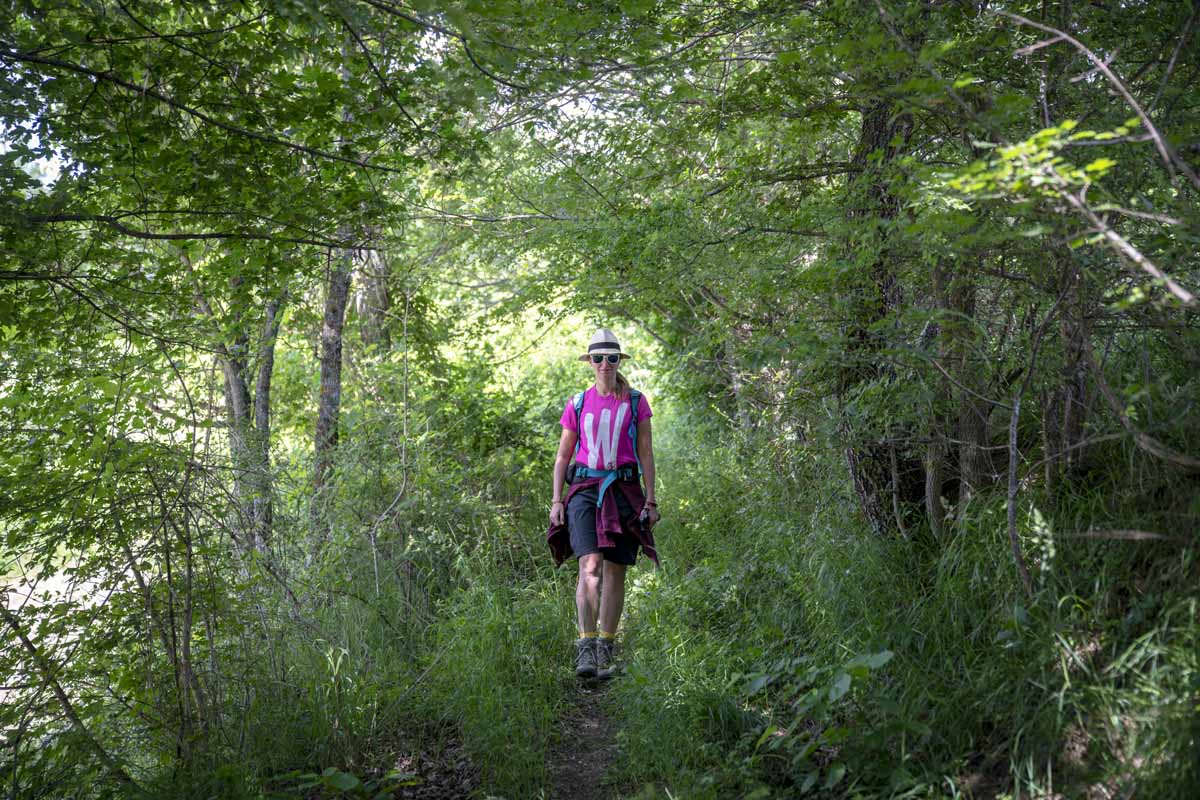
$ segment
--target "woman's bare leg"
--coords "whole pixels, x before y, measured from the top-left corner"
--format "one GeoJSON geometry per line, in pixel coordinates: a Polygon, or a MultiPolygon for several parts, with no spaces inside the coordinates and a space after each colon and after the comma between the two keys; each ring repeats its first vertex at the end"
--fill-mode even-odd
{"type": "Polygon", "coordinates": [[[602,586],[599,613],[600,631],[609,634],[615,634],[618,626],[623,609],[625,586],[626,565],[614,563],[610,561],[603,564],[602,586]]]}
{"type": "Polygon", "coordinates": [[[598,552],[580,557],[576,597],[579,634],[597,632],[597,615],[600,608],[600,595],[603,558],[598,552]]]}

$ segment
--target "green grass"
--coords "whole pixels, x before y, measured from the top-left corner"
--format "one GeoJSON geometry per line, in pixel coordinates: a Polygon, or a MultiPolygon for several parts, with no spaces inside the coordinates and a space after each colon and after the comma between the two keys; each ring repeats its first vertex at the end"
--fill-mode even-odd
{"type": "Polygon", "coordinates": [[[615,687],[630,794],[651,797],[792,796],[817,772],[815,792],[830,780],[836,793],[863,796],[1029,796],[1057,792],[1074,797],[1091,786],[1134,787],[1158,797],[1189,797],[1200,785],[1200,756],[1198,566],[1195,551],[1172,544],[1062,538],[1061,534],[1131,514],[1130,505],[1100,494],[1047,500],[1031,492],[1022,499],[1021,541],[1038,586],[1031,600],[1020,590],[1008,545],[1003,496],[979,496],[948,541],[934,543],[920,530],[911,541],[873,537],[852,514],[855,499],[837,491],[840,461],[813,459],[796,480],[755,481],[752,476],[769,473],[761,450],[703,449],[684,445],[689,473],[697,477],[686,497],[667,499],[666,518],[689,523],[661,528],[664,571],[631,592],[630,680],[615,687]],[[886,664],[855,680],[845,695],[798,712],[799,700],[839,676],[852,658],[887,650],[894,654],[886,664]]]}
{"type": "Polygon", "coordinates": [[[453,596],[439,611],[439,619],[425,653],[426,687],[418,703],[422,714],[450,722],[460,731],[467,749],[481,770],[488,791],[512,798],[535,796],[547,779],[548,745],[554,745],[554,730],[574,680],[568,661],[573,635],[572,610],[565,587],[551,580],[523,584],[506,582],[484,575],[477,584],[453,596]]]}

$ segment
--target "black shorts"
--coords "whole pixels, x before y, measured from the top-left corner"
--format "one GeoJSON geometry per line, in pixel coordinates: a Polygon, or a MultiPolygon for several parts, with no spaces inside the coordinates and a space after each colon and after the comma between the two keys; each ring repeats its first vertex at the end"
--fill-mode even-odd
{"type": "MultiPolygon", "coordinates": [[[[596,527],[597,501],[599,485],[579,490],[571,497],[567,511],[570,545],[575,557],[596,553],[602,553],[604,560],[625,565],[634,565],[640,544],[635,536],[623,533],[615,537],[616,543],[614,547],[602,548],[598,546],[596,527]]],[[[618,489],[610,487],[608,491],[614,496],[622,524],[631,528],[636,524],[636,513],[618,489]]]]}

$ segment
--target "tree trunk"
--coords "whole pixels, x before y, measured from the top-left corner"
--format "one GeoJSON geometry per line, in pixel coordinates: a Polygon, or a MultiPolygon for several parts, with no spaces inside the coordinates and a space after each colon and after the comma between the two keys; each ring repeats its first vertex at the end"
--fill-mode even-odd
{"type": "Polygon", "coordinates": [[[252,402],[248,381],[249,367],[247,359],[248,344],[244,335],[231,347],[221,349],[221,364],[223,373],[235,496],[238,500],[241,528],[247,532],[243,543],[245,548],[261,550],[269,544],[272,519],[272,503],[273,485],[270,460],[270,388],[273,369],[275,343],[281,322],[280,309],[283,302],[282,297],[268,303],[259,351],[254,397],[252,402]]]}
{"type": "Polygon", "coordinates": [[[988,451],[988,403],[983,399],[987,394],[986,378],[987,372],[979,332],[974,324],[976,309],[976,285],[969,275],[959,275],[953,282],[948,293],[950,316],[945,326],[948,368],[958,384],[956,437],[958,447],[957,468],[959,482],[958,501],[960,514],[965,509],[971,497],[993,478],[988,451]]]}
{"type": "Polygon", "coordinates": [[[1057,386],[1049,392],[1046,403],[1046,414],[1043,424],[1047,487],[1053,491],[1062,479],[1068,479],[1078,468],[1084,450],[1077,445],[1083,440],[1089,405],[1089,389],[1086,341],[1090,333],[1088,320],[1089,311],[1080,275],[1072,263],[1066,263],[1064,267],[1064,279],[1069,282],[1068,294],[1060,312],[1059,340],[1062,351],[1062,358],[1057,386]]]}
{"type": "Polygon", "coordinates": [[[391,349],[391,339],[387,316],[391,309],[391,299],[388,284],[389,270],[387,261],[378,250],[371,250],[366,253],[361,271],[362,283],[355,295],[355,310],[358,316],[360,332],[364,345],[386,351],[391,349]]]}
{"type": "MultiPolygon", "coordinates": [[[[328,279],[321,337],[320,372],[320,385],[314,443],[314,492],[312,510],[314,514],[320,510],[339,437],[339,426],[344,322],[351,289],[354,252],[344,248],[336,256],[331,252],[327,256],[328,279]]],[[[341,79],[344,87],[350,80],[347,56],[352,44],[348,37],[343,41],[341,79]]],[[[339,227],[339,240],[348,240],[349,228],[344,225],[339,227]]],[[[349,108],[342,111],[342,120],[348,123],[354,118],[349,108]]]]}
{"type": "MultiPolygon", "coordinates": [[[[910,117],[892,114],[891,104],[881,99],[863,111],[859,139],[853,161],[863,167],[863,177],[851,185],[848,215],[852,232],[869,232],[866,239],[847,243],[848,252],[865,246],[875,252],[866,280],[852,306],[847,328],[848,348],[846,363],[839,372],[837,391],[840,405],[845,403],[856,388],[888,377],[878,353],[887,344],[873,329],[876,324],[899,311],[902,303],[901,287],[894,268],[895,254],[891,247],[892,223],[900,214],[900,201],[890,192],[888,170],[905,146],[913,126],[910,117]]],[[[923,467],[906,452],[894,452],[899,462],[893,470],[892,457],[900,431],[890,431],[882,440],[864,441],[844,422],[841,430],[847,441],[846,456],[850,476],[864,514],[875,533],[886,534],[899,527],[892,499],[918,500],[924,496],[923,467]]]]}
{"type": "MultiPolygon", "coordinates": [[[[934,540],[940,540],[943,535],[944,508],[942,502],[942,490],[945,472],[947,417],[952,392],[949,380],[939,373],[933,377],[934,385],[930,406],[927,433],[928,441],[924,458],[925,478],[925,510],[934,540]]],[[[930,323],[931,329],[927,339],[936,340],[938,358],[944,362],[945,337],[941,331],[947,320],[945,312],[948,306],[946,287],[946,272],[944,263],[939,260],[934,266],[932,273],[932,285],[935,307],[939,313],[937,322],[930,323]]]]}
{"type": "Polygon", "coordinates": [[[282,306],[286,299],[286,292],[278,298],[269,302],[266,308],[264,325],[259,351],[254,399],[254,437],[250,454],[255,461],[254,482],[250,499],[250,518],[253,528],[255,545],[260,549],[270,544],[273,521],[273,479],[270,455],[271,422],[270,392],[273,373],[275,347],[282,320],[282,306]]]}
{"type": "MultiPolygon", "coordinates": [[[[231,345],[217,337],[216,350],[222,373],[230,452],[233,471],[233,492],[237,502],[237,520],[230,528],[247,532],[240,543],[244,550],[265,548],[270,538],[273,484],[270,461],[270,387],[273,368],[275,342],[280,328],[280,311],[287,294],[286,290],[266,306],[262,338],[259,346],[255,394],[252,402],[249,387],[248,339],[244,332],[246,323],[240,312],[234,314],[233,328],[240,332],[231,345]]],[[[186,254],[180,251],[180,259],[192,278],[196,304],[201,312],[216,324],[220,322],[186,254]]],[[[231,288],[238,289],[242,279],[234,278],[231,288]]]]}
{"type": "Polygon", "coordinates": [[[320,375],[320,390],[315,435],[314,468],[314,488],[318,496],[324,491],[338,441],[338,424],[340,409],[343,332],[345,316],[351,283],[352,254],[348,250],[331,259],[321,336],[320,375]]]}
{"type": "Polygon", "coordinates": [[[1061,442],[1064,453],[1062,463],[1068,473],[1076,470],[1084,451],[1076,448],[1083,438],[1090,401],[1085,341],[1089,334],[1088,314],[1083,289],[1076,278],[1069,302],[1063,314],[1060,331],[1066,356],[1061,373],[1061,406],[1062,417],[1061,442]]]}
{"type": "MultiPolygon", "coordinates": [[[[1046,487],[1049,492],[1055,492],[1063,479],[1068,479],[1077,468],[1083,453],[1083,448],[1074,449],[1083,439],[1089,404],[1086,340],[1090,333],[1082,275],[1072,255],[1061,256],[1061,272],[1064,283],[1069,289],[1061,310],[1060,339],[1062,359],[1059,375],[1059,384],[1048,392],[1044,408],[1043,437],[1046,487]]],[[[1052,121],[1059,118],[1059,103],[1061,91],[1069,85],[1065,72],[1071,61],[1069,54],[1051,49],[1044,80],[1044,105],[1046,117],[1052,121]]],[[[1043,7],[1042,20],[1066,32],[1072,27],[1070,4],[1064,4],[1053,17],[1043,7]]]]}

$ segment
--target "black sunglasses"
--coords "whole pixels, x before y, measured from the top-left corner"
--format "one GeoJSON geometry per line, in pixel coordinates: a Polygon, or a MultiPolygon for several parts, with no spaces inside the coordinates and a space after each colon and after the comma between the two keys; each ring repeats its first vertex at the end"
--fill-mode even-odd
{"type": "Polygon", "coordinates": [[[610,364],[615,364],[619,363],[621,356],[617,354],[601,355],[603,354],[591,354],[591,359],[594,364],[600,364],[606,357],[610,364]]]}

